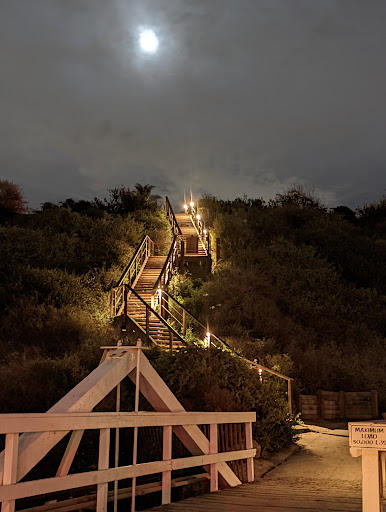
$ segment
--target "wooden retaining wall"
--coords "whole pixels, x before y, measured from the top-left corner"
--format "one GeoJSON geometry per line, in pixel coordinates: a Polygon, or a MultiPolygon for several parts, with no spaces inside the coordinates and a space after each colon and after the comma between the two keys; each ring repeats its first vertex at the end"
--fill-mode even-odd
{"type": "Polygon", "coordinates": [[[299,402],[299,411],[303,420],[315,420],[322,419],[329,420],[340,419],[357,420],[376,419],[379,417],[378,410],[377,391],[361,392],[332,392],[319,390],[316,395],[300,395],[299,402]]]}

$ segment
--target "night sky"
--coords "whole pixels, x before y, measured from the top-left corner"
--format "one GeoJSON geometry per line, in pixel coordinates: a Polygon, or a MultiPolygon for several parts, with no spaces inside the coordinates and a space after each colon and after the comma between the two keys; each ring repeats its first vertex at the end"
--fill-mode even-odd
{"type": "Polygon", "coordinates": [[[268,199],[296,183],[314,190],[330,206],[345,204],[353,208],[380,199],[385,190],[386,146],[386,2],[381,0],[0,0],[0,177],[21,184],[31,208],[43,202],[106,196],[107,189],[122,184],[133,188],[136,182],[154,184],[159,195],[168,194],[176,205],[191,188],[196,197],[206,192],[225,199],[245,195],[268,199]],[[140,47],[140,36],[147,29],[158,46],[153,52],[140,47]]]}

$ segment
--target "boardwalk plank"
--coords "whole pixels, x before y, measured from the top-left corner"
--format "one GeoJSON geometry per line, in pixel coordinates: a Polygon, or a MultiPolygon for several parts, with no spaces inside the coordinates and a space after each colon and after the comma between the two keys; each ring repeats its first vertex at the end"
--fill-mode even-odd
{"type": "Polygon", "coordinates": [[[151,509],[160,512],[230,512],[239,511],[250,512],[254,511],[263,512],[362,512],[360,493],[356,492],[351,496],[347,488],[339,495],[339,489],[332,489],[334,495],[329,494],[329,489],[313,489],[309,492],[291,487],[278,488],[268,482],[265,488],[265,482],[260,485],[256,483],[252,484],[246,484],[237,488],[229,489],[192,498],[165,506],[151,509]]]}

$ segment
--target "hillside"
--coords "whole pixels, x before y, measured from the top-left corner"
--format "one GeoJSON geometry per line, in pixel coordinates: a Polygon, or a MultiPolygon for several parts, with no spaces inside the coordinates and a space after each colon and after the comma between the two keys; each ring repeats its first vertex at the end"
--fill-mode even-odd
{"type": "Polygon", "coordinates": [[[191,287],[184,285],[190,296],[184,303],[204,320],[208,318],[212,329],[225,338],[250,359],[258,358],[261,363],[295,377],[298,392],[314,392],[318,389],[335,390],[378,390],[381,408],[386,408],[386,351],[385,344],[386,322],[385,308],[386,278],[386,199],[353,212],[345,207],[326,209],[318,199],[298,188],[294,188],[270,201],[242,199],[223,201],[210,196],[200,199],[200,211],[211,231],[212,248],[220,247],[213,276],[204,283],[192,280],[191,287]]]}

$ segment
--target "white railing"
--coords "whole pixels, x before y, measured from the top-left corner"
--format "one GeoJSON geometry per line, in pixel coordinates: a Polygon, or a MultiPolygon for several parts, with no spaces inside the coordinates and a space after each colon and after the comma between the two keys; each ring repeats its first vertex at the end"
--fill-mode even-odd
{"type": "Polygon", "coordinates": [[[157,412],[111,413],[78,413],[6,414],[0,415],[0,435],[5,435],[5,449],[4,468],[0,492],[1,512],[13,512],[15,508],[15,500],[89,486],[97,485],[96,511],[103,512],[107,511],[108,483],[133,478],[133,493],[132,500],[135,500],[135,479],[145,475],[162,474],[162,504],[171,503],[171,477],[172,471],[206,465],[210,478],[210,492],[218,490],[218,478],[217,463],[247,459],[247,480],[254,481],[253,458],[256,452],[252,447],[252,424],[256,419],[256,413],[222,412],[179,412],[161,413],[157,412]],[[18,462],[19,433],[26,432],[32,433],[74,431],[82,432],[87,429],[99,430],[98,470],[30,481],[18,482],[17,472],[18,462]],[[134,428],[138,432],[138,428],[163,426],[163,440],[162,461],[136,463],[137,446],[133,447],[133,465],[109,467],[110,449],[110,429],[134,428]],[[176,459],[172,459],[172,432],[174,426],[209,425],[209,453],[176,459]],[[226,452],[218,452],[218,424],[245,423],[245,449],[226,452]]]}
{"type": "Polygon", "coordinates": [[[383,512],[383,492],[385,473],[386,439],[386,420],[378,420],[380,421],[354,422],[348,424],[350,453],[354,457],[362,456],[362,512],[383,512]]]}

